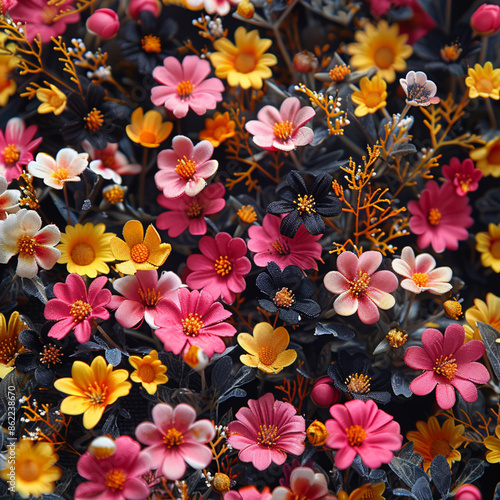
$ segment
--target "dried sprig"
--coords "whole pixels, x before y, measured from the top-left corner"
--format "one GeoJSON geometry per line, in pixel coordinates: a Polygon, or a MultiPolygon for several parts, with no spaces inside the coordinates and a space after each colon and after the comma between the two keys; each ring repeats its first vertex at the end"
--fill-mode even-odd
{"type": "MultiPolygon", "coordinates": [[[[283,384],[275,387],[278,390],[284,393],[283,401],[290,403],[294,406],[300,415],[304,401],[310,393],[312,389],[313,382],[312,380],[301,375],[298,370],[296,373],[296,380],[289,380],[285,377],[283,381],[283,384]],[[297,404],[295,404],[296,398],[298,399],[297,404]]],[[[298,369],[302,368],[304,362],[300,360],[298,362],[298,369]]]]}

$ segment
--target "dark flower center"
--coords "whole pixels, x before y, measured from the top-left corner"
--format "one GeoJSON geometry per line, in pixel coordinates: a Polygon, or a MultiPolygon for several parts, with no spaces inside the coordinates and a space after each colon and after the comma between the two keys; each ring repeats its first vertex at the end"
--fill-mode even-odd
{"type": "Polygon", "coordinates": [[[199,217],[202,213],[202,207],[197,201],[193,201],[189,206],[187,212],[188,217],[191,218],[195,218],[199,217]]]}
{"type": "Polygon", "coordinates": [[[17,338],[6,338],[0,341],[0,364],[6,364],[13,359],[16,352],[17,342],[17,338]]]}
{"type": "Polygon", "coordinates": [[[289,246],[285,240],[278,238],[273,244],[272,242],[272,247],[281,255],[288,255],[290,252],[289,246]]]}

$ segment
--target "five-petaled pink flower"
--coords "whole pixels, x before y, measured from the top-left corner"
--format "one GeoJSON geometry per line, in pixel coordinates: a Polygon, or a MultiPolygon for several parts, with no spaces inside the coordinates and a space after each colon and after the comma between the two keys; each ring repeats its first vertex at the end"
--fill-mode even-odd
{"type": "Polygon", "coordinates": [[[274,106],[268,105],[264,106],[257,114],[258,120],[252,120],[246,123],[245,127],[247,131],[253,135],[253,140],[256,145],[266,150],[271,150],[292,151],[298,146],[303,146],[312,142],[314,135],[312,128],[303,126],[315,116],[315,112],[313,108],[309,106],[302,107],[298,98],[294,97],[289,97],[283,101],[279,111],[274,106]]]}
{"type": "Polygon", "coordinates": [[[285,462],[288,454],[298,455],[302,454],[305,448],[304,441],[306,436],[305,431],[305,420],[301,415],[297,415],[296,409],[289,403],[276,400],[270,392],[256,400],[249,399],[248,403],[249,407],[243,407],[235,414],[236,420],[229,423],[228,428],[229,436],[226,442],[234,448],[240,450],[238,456],[242,462],[251,462],[255,468],[262,471],[268,468],[272,462],[281,465],[285,462]]]}
{"type": "Polygon", "coordinates": [[[359,258],[354,252],[345,251],[337,259],[337,271],[331,271],[324,277],[324,286],[332,293],[340,294],[334,302],[334,308],[337,313],[343,316],[350,316],[357,312],[361,321],[366,324],[373,324],[380,318],[379,309],[387,310],[394,306],[395,298],[389,294],[398,288],[398,278],[390,271],[383,270],[375,272],[382,262],[382,254],[377,251],[370,251],[362,253],[359,258]]]}
{"type": "Polygon", "coordinates": [[[230,234],[221,231],[215,237],[205,236],[200,240],[199,245],[202,254],[190,255],[187,260],[187,266],[190,272],[186,279],[187,285],[193,289],[202,289],[211,294],[214,299],[222,298],[223,301],[230,304],[235,300],[235,294],[244,291],[246,286],[244,276],[251,271],[251,261],[246,256],[247,248],[243,238],[232,238],[230,234]]]}
{"type": "Polygon", "coordinates": [[[198,195],[207,185],[205,180],[217,172],[218,164],[217,160],[211,159],[214,149],[212,145],[209,141],[201,141],[195,147],[190,139],[184,136],[175,136],[172,142],[172,149],[163,150],[158,154],[157,161],[159,170],[155,175],[155,181],[158,188],[166,198],[177,198],[185,194],[191,197],[198,195]]]}
{"type": "Polygon", "coordinates": [[[294,500],[298,499],[317,500],[336,500],[336,496],[329,493],[327,482],[324,473],[315,473],[314,470],[308,467],[298,467],[291,472],[290,479],[290,487],[280,486],[274,489],[270,500],[294,500]]]}
{"type": "Polygon", "coordinates": [[[444,335],[438,330],[430,328],[423,331],[422,340],[423,347],[413,346],[408,348],[404,357],[404,362],[411,368],[425,371],[411,382],[410,389],[413,393],[420,396],[430,394],[436,387],[436,402],[443,409],[451,409],[455,403],[455,387],[466,402],[475,402],[478,396],[476,384],[486,384],[490,379],[489,373],[484,365],[476,361],[484,355],[485,351],[484,344],[478,340],[471,340],[464,345],[465,334],[464,327],[453,323],[446,328],[444,335]]]}
{"type": "Polygon", "coordinates": [[[189,108],[199,115],[203,115],[207,110],[216,108],[217,102],[222,101],[222,93],[225,89],[221,80],[215,77],[205,80],[210,73],[211,67],[209,62],[194,55],[184,57],[182,64],[174,57],[166,57],[163,62],[163,66],[156,67],[153,71],[153,78],[162,85],[153,87],[151,93],[151,100],[156,107],[163,105],[178,118],[182,118],[187,115],[189,108]]]}
{"type": "Polygon", "coordinates": [[[403,439],[400,430],[400,425],[387,413],[379,409],[373,400],[362,401],[357,398],[344,404],[336,404],[330,408],[330,413],[334,420],[327,420],[325,424],[328,435],[326,445],[333,449],[338,450],[335,455],[335,465],[340,469],[347,469],[358,455],[366,466],[372,469],[378,468],[383,464],[389,463],[392,459],[395,451],[400,449],[403,439]]]}
{"type": "Polygon", "coordinates": [[[135,432],[137,439],[144,444],[148,445],[145,450],[150,456],[152,460],[152,468],[157,469],[167,480],[177,480],[183,477],[186,471],[186,464],[197,470],[207,467],[212,462],[212,451],[203,444],[211,441],[215,436],[215,429],[213,423],[207,419],[195,421],[197,416],[193,407],[184,403],[179,404],[174,408],[167,404],[161,403],[154,406],[152,412],[153,422],[144,422],[139,424],[135,432]]]}
{"type": "Polygon", "coordinates": [[[45,319],[58,322],[50,330],[48,336],[58,339],[62,339],[74,329],[74,333],[78,342],[84,343],[90,340],[93,323],[97,319],[109,319],[109,313],[106,307],[111,298],[111,292],[104,288],[108,280],[104,275],[93,280],[89,287],[88,292],[84,281],[80,275],[73,273],[67,276],[65,283],[55,283],[53,290],[56,298],[48,301],[44,311],[45,319]]]}
{"type": "Polygon", "coordinates": [[[482,178],[483,174],[481,170],[475,167],[473,161],[469,158],[465,159],[462,163],[458,158],[454,157],[450,160],[449,165],[443,165],[442,170],[443,175],[446,179],[454,184],[456,194],[460,196],[464,196],[473,191],[477,190],[479,184],[479,180],[482,178]]]}

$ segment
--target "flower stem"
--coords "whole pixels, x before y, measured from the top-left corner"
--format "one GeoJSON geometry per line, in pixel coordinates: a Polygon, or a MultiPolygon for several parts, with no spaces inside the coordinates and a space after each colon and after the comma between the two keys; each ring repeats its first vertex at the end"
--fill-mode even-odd
{"type": "Polygon", "coordinates": [[[492,106],[490,97],[485,99],[486,108],[487,110],[490,123],[490,127],[493,129],[497,129],[497,124],[494,112],[492,106]]]}
{"type": "Polygon", "coordinates": [[[6,295],[8,291],[13,284],[18,275],[14,274],[11,280],[4,289],[0,296],[0,303],[2,303],[2,301],[6,295]]]}
{"type": "Polygon", "coordinates": [[[445,22],[445,31],[448,35],[450,33],[451,21],[451,20],[452,0],[446,0],[445,22]]]}
{"type": "Polygon", "coordinates": [[[67,225],[71,226],[71,222],[69,204],[69,200],[67,188],[67,184],[65,182],[63,185],[63,189],[66,207],[67,215],[67,225]]]}
{"type": "Polygon", "coordinates": [[[100,325],[97,325],[97,328],[99,331],[108,342],[114,347],[118,349],[123,353],[126,353],[126,351],[112,340],[109,336],[100,325]]]}
{"type": "Polygon", "coordinates": [[[406,310],[404,318],[402,324],[402,329],[404,330],[406,327],[407,321],[412,307],[416,296],[415,294],[411,294],[411,297],[406,310]]]}
{"type": "Polygon", "coordinates": [[[141,170],[139,190],[139,206],[143,208],[144,202],[145,181],[148,169],[147,170],[148,149],[144,147],[143,151],[142,170],[141,170]]]}
{"type": "Polygon", "coordinates": [[[489,36],[485,35],[484,34],[481,38],[481,49],[478,60],[481,65],[483,64],[486,58],[488,43],[489,36]]]}

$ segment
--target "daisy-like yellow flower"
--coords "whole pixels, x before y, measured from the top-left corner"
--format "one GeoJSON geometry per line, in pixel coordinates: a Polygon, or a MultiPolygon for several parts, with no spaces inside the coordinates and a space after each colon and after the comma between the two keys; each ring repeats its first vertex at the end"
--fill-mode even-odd
{"type": "Polygon", "coordinates": [[[492,436],[488,437],[484,440],[485,447],[489,450],[486,454],[486,458],[487,462],[492,463],[500,463],[500,424],[495,429],[495,433],[496,437],[492,436]]]}
{"type": "Polygon", "coordinates": [[[156,393],[158,384],[165,384],[168,380],[168,378],[165,374],[167,368],[158,358],[158,353],[156,350],[152,350],[148,355],[143,358],[136,356],[130,356],[129,360],[130,364],[136,369],[130,376],[131,380],[137,383],[141,383],[148,393],[152,395],[156,393]]]}
{"type": "Polygon", "coordinates": [[[397,24],[389,26],[386,20],[382,20],[376,25],[367,22],[364,32],[360,30],[355,33],[355,38],[358,43],[352,43],[348,45],[347,51],[352,56],[350,63],[357,71],[367,71],[373,67],[377,67],[377,75],[390,83],[394,82],[396,78],[396,71],[401,72],[405,70],[407,66],[405,60],[410,57],[413,51],[412,47],[406,43],[408,36],[407,34],[399,35],[399,28],[397,24]]]}
{"type": "Polygon", "coordinates": [[[171,251],[171,245],[166,243],[161,243],[161,238],[157,231],[153,225],[149,225],[144,236],[144,230],[141,221],[133,220],[128,222],[124,225],[123,232],[124,241],[116,236],[111,239],[110,244],[111,250],[115,258],[125,262],[116,263],[116,267],[121,273],[131,275],[136,273],[137,270],[151,270],[156,269],[165,262],[171,251]]]}
{"type": "Polygon", "coordinates": [[[374,113],[378,110],[386,106],[387,90],[387,83],[376,74],[371,80],[367,77],[363,77],[360,81],[360,91],[355,91],[351,96],[352,101],[358,105],[355,110],[355,115],[359,117],[374,113]]]}
{"type": "Polygon", "coordinates": [[[496,225],[492,223],[489,223],[487,232],[479,232],[476,236],[476,250],[481,253],[481,262],[484,267],[491,267],[495,273],[500,273],[500,223],[496,225]]]}
{"type": "Polygon", "coordinates": [[[54,453],[53,444],[46,442],[35,442],[29,439],[23,439],[16,444],[14,458],[16,464],[11,464],[9,459],[5,462],[6,468],[0,472],[0,477],[9,482],[11,478],[10,474],[11,467],[15,467],[15,491],[19,493],[24,499],[33,496],[37,498],[45,494],[50,494],[54,492],[55,488],[55,481],[61,478],[62,472],[60,468],[55,465],[58,460],[58,455],[54,453]]]}
{"type": "Polygon", "coordinates": [[[385,497],[382,496],[385,490],[385,484],[381,483],[373,484],[369,483],[363,485],[355,490],[349,495],[344,491],[340,491],[338,495],[338,500],[368,500],[366,499],[375,500],[385,500],[385,497]]]}
{"type": "MultiPolygon", "coordinates": [[[[14,69],[19,61],[17,57],[7,53],[0,55],[0,106],[5,106],[12,95],[15,94],[17,87],[16,82],[10,78],[14,69]]],[[[11,52],[15,52],[15,43],[8,43],[8,36],[4,33],[0,33],[0,48],[5,49],[11,52]]]]}
{"type": "Polygon", "coordinates": [[[199,137],[200,140],[208,140],[214,147],[218,147],[225,140],[235,135],[235,122],[229,119],[229,112],[222,113],[216,112],[213,118],[209,118],[205,119],[205,129],[200,132],[199,137]]]}
{"type": "Polygon", "coordinates": [[[491,98],[496,100],[500,100],[500,69],[493,70],[493,64],[489,61],[484,64],[484,68],[479,64],[475,64],[474,69],[470,68],[468,70],[468,75],[465,80],[465,84],[469,87],[469,97],[473,99],[478,97],[491,98]]]}
{"type": "Polygon", "coordinates": [[[19,340],[19,334],[24,329],[29,328],[27,324],[19,318],[19,312],[16,311],[11,314],[8,324],[8,326],[4,315],[0,313],[0,378],[3,379],[11,370],[12,372],[16,354],[24,349],[19,340]]]}
{"type": "Polygon", "coordinates": [[[273,54],[264,52],[272,46],[272,40],[268,39],[261,39],[257,29],[249,32],[243,27],[239,27],[235,32],[235,45],[226,38],[220,38],[214,42],[214,47],[216,51],[209,55],[210,60],[215,69],[215,76],[227,79],[229,85],[234,87],[239,85],[244,89],[252,88],[257,90],[262,88],[263,84],[263,79],[268,79],[273,75],[270,66],[277,64],[277,59],[273,54]]]}
{"type": "Polygon", "coordinates": [[[54,386],[57,390],[70,395],[61,402],[61,412],[70,415],[79,415],[83,413],[83,424],[86,429],[91,429],[99,422],[107,406],[112,404],[120,397],[128,395],[133,384],[127,381],[129,374],[127,370],[123,369],[113,370],[112,364],[106,364],[104,357],[98,356],[92,362],[90,366],[82,361],[74,361],[72,368],[72,377],[58,379],[54,382],[54,386]]]}
{"type": "Polygon", "coordinates": [[[126,130],[127,135],[133,142],[138,143],[147,148],[157,148],[169,136],[173,128],[173,122],[164,122],[161,113],[155,110],[148,110],[144,116],[143,108],[138,108],[132,113],[131,120],[131,124],[127,125],[126,130]]]}
{"type": "Polygon", "coordinates": [[[482,171],[484,176],[500,177],[500,136],[499,136],[486,143],[483,147],[470,151],[469,157],[476,162],[476,167],[482,171]]]}
{"type": "Polygon", "coordinates": [[[419,420],[416,424],[418,431],[409,431],[406,436],[408,440],[413,441],[414,445],[414,451],[424,457],[423,468],[427,472],[434,458],[439,454],[443,455],[451,466],[452,463],[461,459],[461,454],[457,449],[464,441],[464,425],[455,425],[452,418],[448,418],[441,427],[436,417],[433,416],[428,419],[427,423],[419,420]]]}
{"type": "Polygon", "coordinates": [[[36,97],[42,103],[37,110],[39,114],[43,114],[52,113],[57,116],[61,114],[66,109],[67,98],[66,94],[60,90],[53,84],[49,84],[49,88],[41,88],[36,91],[36,97]]]}
{"type": "Polygon", "coordinates": [[[482,341],[481,335],[477,326],[478,321],[489,325],[496,329],[500,332],[500,297],[498,297],[492,293],[488,293],[486,296],[486,302],[479,299],[474,299],[474,306],[470,307],[465,313],[465,317],[469,325],[464,325],[465,333],[465,341],[467,342],[473,339],[482,341]]]}
{"type": "Polygon", "coordinates": [[[255,367],[266,373],[278,373],[285,367],[291,365],[295,360],[297,356],[296,351],[292,349],[286,350],[290,340],[288,332],[284,327],[280,327],[275,330],[271,324],[265,322],[261,322],[256,325],[253,330],[253,336],[247,333],[243,333],[239,334],[237,339],[240,346],[250,354],[241,355],[240,359],[242,363],[248,366],[255,367]]]}
{"type": "Polygon", "coordinates": [[[86,275],[90,278],[95,278],[97,273],[108,274],[110,270],[106,263],[114,260],[110,247],[110,239],[117,235],[113,233],[105,233],[106,226],[102,223],[95,225],[89,222],[84,225],[80,224],[73,226],[66,226],[65,233],[61,233],[61,243],[56,248],[61,251],[61,256],[58,261],[58,263],[67,265],[67,269],[69,273],[76,273],[82,276],[86,275]]]}

